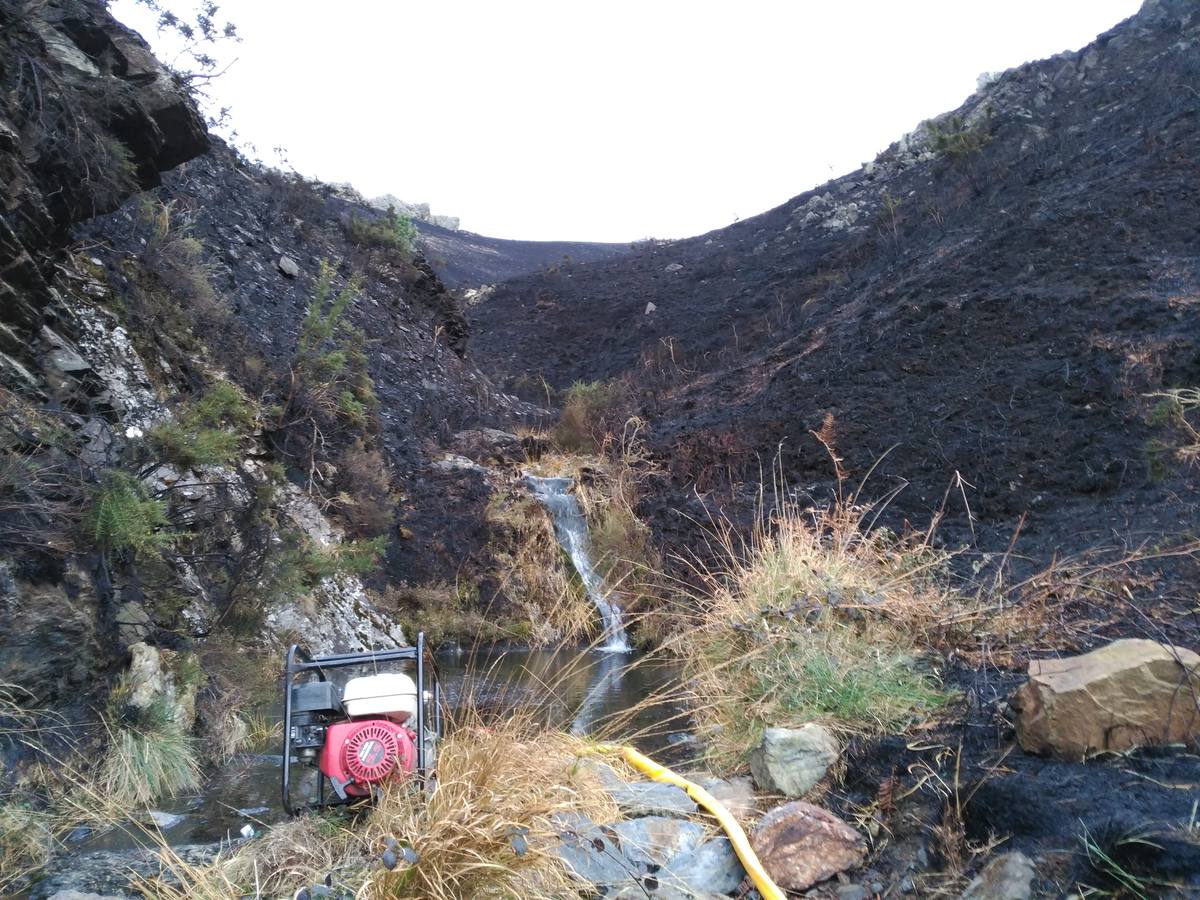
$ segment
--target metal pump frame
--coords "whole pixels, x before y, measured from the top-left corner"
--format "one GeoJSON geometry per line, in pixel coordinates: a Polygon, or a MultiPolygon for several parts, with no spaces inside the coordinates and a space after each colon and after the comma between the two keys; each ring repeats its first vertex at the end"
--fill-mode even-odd
{"type": "Polygon", "coordinates": [[[408,661],[415,662],[418,697],[416,722],[417,740],[417,766],[414,774],[423,787],[427,781],[426,686],[427,665],[432,674],[433,730],[436,737],[441,738],[443,722],[440,686],[432,660],[427,660],[424,632],[418,632],[415,645],[409,647],[314,657],[298,644],[291,645],[287,653],[284,672],[282,781],[281,785],[283,806],[287,813],[294,816],[304,811],[349,804],[366,798],[353,797],[343,798],[326,798],[326,776],[321,773],[318,785],[318,798],[315,803],[293,804],[291,797],[292,731],[292,690],[297,674],[315,672],[319,681],[328,681],[327,670],[408,661]]]}

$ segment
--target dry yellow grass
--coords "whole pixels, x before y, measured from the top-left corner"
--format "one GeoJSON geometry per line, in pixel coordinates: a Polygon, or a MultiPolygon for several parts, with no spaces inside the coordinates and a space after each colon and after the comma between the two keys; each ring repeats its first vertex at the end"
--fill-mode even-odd
{"type": "Polygon", "coordinates": [[[591,767],[579,764],[586,745],[570,736],[547,729],[532,715],[491,717],[472,709],[461,713],[438,749],[436,778],[426,795],[415,782],[392,784],[375,806],[339,825],[317,815],[276,825],[229,857],[203,867],[191,866],[164,845],[162,854],[168,878],[141,881],[137,887],[145,896],[162,900],[232,900],[247,895],[274,896],[325,880],[328,874],[336,886],[363,900],[416,897],[425,900],[460,900],[464,898],[558,898],[575,895],[578,886],[553,852],[559,829],[557,817],[568,812],[581,812],[600,822],[613,821],[619,813],[591,767]],[[396,855],[395,869],[384,867],[381,856],[390,848],[396,855]]]}

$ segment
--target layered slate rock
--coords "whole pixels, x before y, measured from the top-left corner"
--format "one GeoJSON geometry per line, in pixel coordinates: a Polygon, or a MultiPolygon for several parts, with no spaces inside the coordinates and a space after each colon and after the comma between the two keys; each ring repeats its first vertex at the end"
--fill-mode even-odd
{"type": "Polygon", "coordinates": [[[1012,703],[1018,712],[1016,723],[1018,741],[1026,751],[1068,759],[1081,759],[1096,752],[1125,750],[1144,745],[1195,741],[1200,735],[1200,656],[1189,650],[1143,639],[1123,639],[1080,656],[1032,661],[1029,665],[1029,681],[1019,689],[1012,703]]]}

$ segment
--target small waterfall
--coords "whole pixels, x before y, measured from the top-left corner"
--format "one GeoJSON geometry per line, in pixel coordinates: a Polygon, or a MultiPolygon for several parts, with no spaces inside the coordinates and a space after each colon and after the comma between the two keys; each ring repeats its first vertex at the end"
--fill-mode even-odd
{"type": "Polygon", "coordinates": [[[575,495],[569,491],[573,481],[568,478],[544,478],[525,474],[524,479],[535,497],[551,515],[558,541],[567,552],[584,585],[589,598],[600,613],[604,629],[605,641],[601,649],[613,652],[628,652],[630,648],[619,608],[608,599],[608,593],[600,576],[590,558],[586,519],[575,495]]]}

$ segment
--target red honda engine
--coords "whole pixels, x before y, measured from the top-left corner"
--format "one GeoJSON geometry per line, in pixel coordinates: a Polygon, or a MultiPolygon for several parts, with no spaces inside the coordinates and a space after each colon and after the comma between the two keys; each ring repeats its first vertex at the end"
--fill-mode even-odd
{"type": "Polygon", "coordinates": [[[370,787],[394,774],[411,774],[416,766],[416,733],[409,728],[384,718],[332,723],[328,726],[319,758],[319,768],[330,780],[339,794],[343,792],[348,796],[370,796],[370,787]]]}

